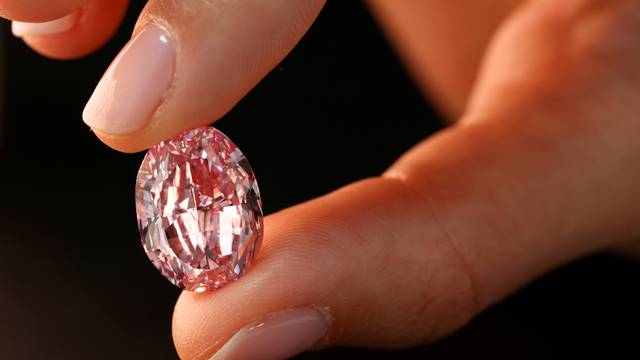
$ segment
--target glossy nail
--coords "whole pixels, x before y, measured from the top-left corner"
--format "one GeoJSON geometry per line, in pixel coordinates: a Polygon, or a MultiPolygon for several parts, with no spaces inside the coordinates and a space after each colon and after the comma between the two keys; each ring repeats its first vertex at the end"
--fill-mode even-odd
{"type": "Polygon", "coordinates": [[[327,316],[315,308],[287,310],[269,315],[260,322],[247,326],[239,331],[213,356],[210,360],[275,360],[286,359],[305,351],[325,337],[328,327],[327,316]]]}
{"type": "Polygon", "coordinates": [[[136,131],[144,126],[161,103],[172,81],[175,64],[176,48],[172,38],[165,29],[155,25],[147,25],[125,46],[106,71],[84,109],[83,116],[85,123],[94,129],[109,134],[124,134],[136,131]]]}
{"type": "Polygon", "coordinates": [[[62,33],[71,30],[77,23],[79,19],[79,12],[75,12],[60,18],[46,22],[36,23],[13,21],[12,24],[12,32],[14,36],[18,37],[38,35],[48,35],[62,33]]]}

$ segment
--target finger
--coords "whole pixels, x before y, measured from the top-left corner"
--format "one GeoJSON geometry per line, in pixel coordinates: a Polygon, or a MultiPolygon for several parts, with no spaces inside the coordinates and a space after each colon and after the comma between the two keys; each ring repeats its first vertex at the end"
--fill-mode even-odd
{"type": "Polygon", "coordinates": [[[219,350],[224,359],[285,359],[315,344],[321,347],[337,345],[380,347],[403,347],[435,340],[459,328],[475,314],[541,273],[572,259],[601,249],[622,236],[640,214],[638,209],[631,211],[623,199],[640,176],[635,174],[613,194],[604,195],[596,190],[610,183],[609,175],[602,175],[585,185],[582,177],[608,170],[619,171],[621,163],[597,164],[608,168],[585,168],[585,162],[571,162],[563,156],[565,151],[583,151],[584,145],[580,139],[558,153],[539,150],[540,139],[533,135],[515,137],[508,127],[499,131],[489,122],[480,122],[466,127],[456,128],[414,150],[383,178],[361,182],[316,200],[268,217],[265,223],[266,236],[262,253],[255,266],[245,277],[217,292],[206,294],[182,293],[174,312],[174,342],[182,359],[207,359],[219,350]]]}
{"type": "Polygon", "coordinates": [[[487,2],[480,2],[471,0],[450,2],[434,0],[428,1],[402,0],[398,1],[370,0],[367,2],[396,48],[403,57],[417,84],[430,97],[449,120],[457,120],[463,113],[480,64],[489,41],[500,24],[523,0],[503,0],[487,2]]]}
{"type": "MultiPolygon", "coordinates": [[[[267,339],[235,340],[239,344],[225,350],[227,358],[262,359],[258,354],[245,352],[250,350],[265,351],[258,344],[269,343],[274,354],[263,354],[264,358],[275,359],[288,358],[316,343],[326,346],[335,344],[372,345],[383,347],[401,346],[420,342],[428,329],[438,322],[441,331],[447,331],[462,325],[475,309],[470,279],[462,262],[433,217],[426,215],[432,210],[426,202],[416,201],[415,194],[399,182],[387,179],[372,179],[356,184],[314,201],[268,217],[265,224],[267,231],[261,255],[254,268],[240,281],[229,285],[219,292],[200,295],[184,292],[176,305],[174,316],[174,339],[181,359],[207,359],[241,328],[265,322],[266,328],[273,328],[272,319],[282,324],[281,314],[288,315],[291,309],[303,313],[305,327],[315,330],[299,336],[298,318],[288,319],[275,336],[267,339]],[[292,323],[294,327],[286,332],[286,327],[292,323]],[[429,322],[420,323],[429,317],[429,322]]],[[[267,331],[264,336],[271,336],[273,331],[267,331]]]]}
{"type": "Polygon", "coordinates": [[[624,173],[630,179],[606,195],[597,190],[611,184],[607,170],[617,173],[627,162],[588,164],[584,161],[572,161],[567,153],[591,149],[584,158],[595,156],[600,150],[575,139],[568,143],[559,137],[548,142],[564,145],[554,151],[541,151],[539,133],[513,138],[513,123],[499,131],[489,122],[479,122],[470,126],[457,128],[415,149],[382,178],[361,182],[327,196],[267,218],[265,245],[255,266],[243,279],[209,295],[183,292],[174,311],[174,341],[182,359],[207,359],[218,350],[230,359],[288,358],[314,344],[322,347],[336,345],[383,347],[402,347],[435,340],[459,328],[475,314],[541,273],[577,257],[594,252],[625,236],[640,214],[640,208],[630,209],[627,198],[640,177],[639,173],[624,173]],[[289,310],[293,308],[299,317],[290,317],[289,310]]]}
{"type": "Polygon", "coordinates": [[[30,22],[44,22],[60,18],[73,12],[90,0],[0,0],[0,16],[12,20],[30,22]]]}
{"type": "MultiPolygon", "coordinates": [[[[576,258],[608,247],[614,242],[639,235],[637,219],[640,215],[639,192],[640,168],[634,166],[640,147],[636,140],[638,104],[626,92],[635,93],[639,90],[637,63],[640,57],[631,45],[639,32],[636,12],[608,13],[615,21],[596,21],[602,28],[592,35],[606,36],[585,53],[607,54],[595,62],[569,62],[565,72],[574,71],[544,97],[530,97],[518,91],[496,93],[494,98],[487,97],[481,112],[466,115],[476,117],[451,128],[411,150],[382,177],[357,183],[331,194],[268,217],[264,249],[254,268],[244,278],[214,293],[200,294],[182,293],[174,312],[174,341],[182,359],[206,359],[217,352],[218,359],[251,358],[285,358],[311,346],[352,345],[380,347],[397,347],[434,340],[462,326],[470,317],[543,272],[576,258]]],[[[584,31],[572,31],[584,24],[582,15],[565,22],[551,40],[574,45],[573,36],[584,36],[584,31]]],[[[540,28],[548,26],[555,13],[538,14],[540,28]]],[[[575,48],[562,55],[575,56],[575,48]]],[[[511,47],[501,47],[506,57],[511,47]]],[[[589,2],[572,0],[574,5],[589,2]]]]}
{"type": "Polygon", "coordinates": [[[637,32],[638,16],[633,1],[617,0],[605,3],[586,0],[572,0],[560,3],[546,0],[523,8],[505,24],[504,29],[494,39],[490,46],[469,103],[469,112],[494,110],[503,111],[510,106],[523,106],[523,104],[512,104],[508,101],[496,101],[496,99],[523,101],[535,100],[543,95],[548,98],[564,90],[566,94],[576,97],[576,107],[593,106],[590,102],[595,95],[576,96],[577,91],[592,92],[599,90],[598,96],[620,100],[627,99],[624,86],[634,79],[628,75],[635,72],[639,52],[634,43],[637,32]],[[598,89],[585,88],[578,80],[593,81],[594,77],[607,82],[606,86],[601,85],[598,89]],[[505,92],[513,96],[504,97],[505,92]]]}
{"type": "Polygon", "coordinates": [[[114,62],[98,85],[83,113],[84,120],[106,144],[121,151],[138,151],[189,128],[215,121],[224,114],[291,50],[310,25],[324,4],[323,0],[291,1],[287,0],[265,1],[256,0],[234,1],[198,1],[185,6],[180,2],[168,0],[151,0],[143,12],[136,28],[136,35],[114,62]]]}
{"type": "Polygon", "coordinates": [[[13,22],[12,27],[14,35],[22,38],[32,48],[39,53],[52,58],[63,59],[70,59],[86,55],[97,49],[109,40],[120,24],[126,12],[128,0],[90,0],[81,7],[66,16],[44,23],[35,23],[13,22]]]}

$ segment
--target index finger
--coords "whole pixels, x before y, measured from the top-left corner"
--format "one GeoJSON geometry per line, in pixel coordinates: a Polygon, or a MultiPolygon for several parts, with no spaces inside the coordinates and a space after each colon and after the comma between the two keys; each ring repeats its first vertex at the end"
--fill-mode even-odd
{"type": "Polygon", "coordinates": [[[28,22],[44,22],[60,18],[71,13],[89,1],[87,0],[0,0],[0,16],[12,20],[28,22]]]}

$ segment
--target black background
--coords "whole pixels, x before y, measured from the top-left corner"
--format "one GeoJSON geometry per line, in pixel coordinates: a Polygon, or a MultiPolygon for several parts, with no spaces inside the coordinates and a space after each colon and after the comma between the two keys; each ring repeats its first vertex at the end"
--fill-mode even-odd
{"type": "MultiPolygon", "coordinates": [[[[143,154],[127,155],[110,150],[95,138],[81,120],[81,110],[102,73],[128,37],[143,2],[136,1],[118,35],[98,53],[76,61],[60,62],[42,58],[11,36],[8,23],[3,24],[4,58],[4,107],[0,127],[0,359],[176,359],[170,332],[172,308],[179,291],[163,279],[147,259],[139,244],[133,201],[134,178],[143,154]]],[[[289,57],[216,126],[229,135],[250,159],[259,179],[267,214],[327,192],[356,179],[381,173],[401,153],[440,127],[439,118],[419,94],[361,3],[350,1],[330,1],[313,28],[289,57]]],[[[301,359],[376,357],[411,359],[491,358],[496,359],[535,359],[600,354],[638,358],[639,295],[637,290],[640,265],[602,255],[578,262],[541,279],[479,317],[459,333],[428,347],[392,352],[340,349],[302,355],[301,359]]]]}

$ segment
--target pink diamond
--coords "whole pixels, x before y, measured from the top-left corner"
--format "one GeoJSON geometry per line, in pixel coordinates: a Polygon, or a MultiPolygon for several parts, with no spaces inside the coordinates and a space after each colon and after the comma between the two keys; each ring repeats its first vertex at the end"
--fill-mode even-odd
{"type": "Polygon", "coordinates": [[[142,243],[149,258],[165,277],[179,288],[199,292],[216,289],[240,277],[251,264],[260,246],[263,233],[261,201],[255,176],[247,160],[238,148],[221,132],[211,127],[204,127],[188,131],[170,140],[165,141],[149,149],[139,170],[136,185],[136,208],[142,243]]]}

